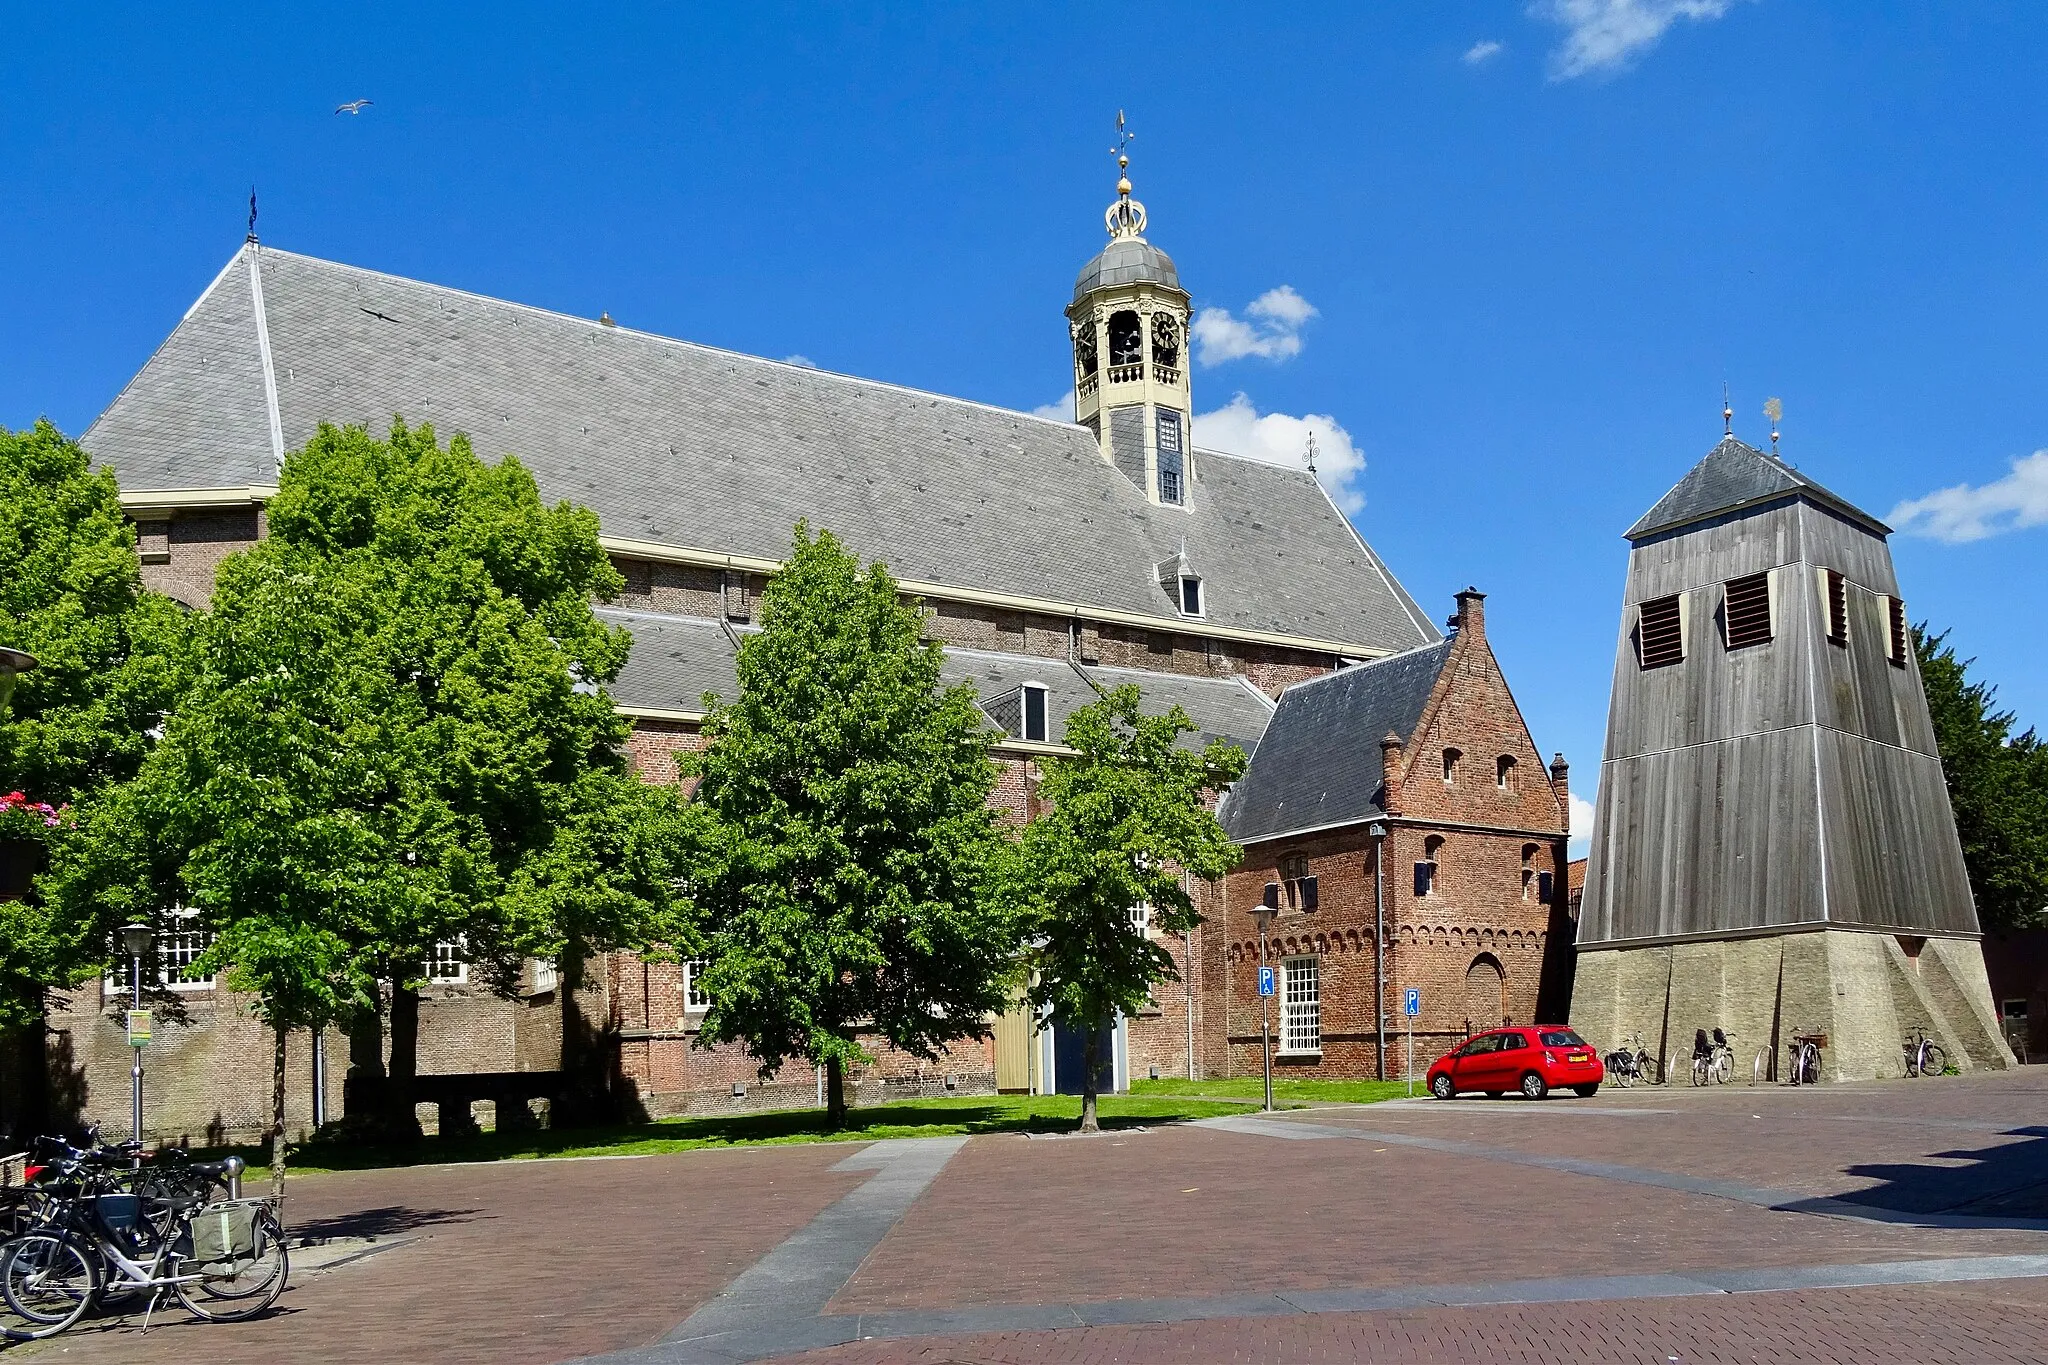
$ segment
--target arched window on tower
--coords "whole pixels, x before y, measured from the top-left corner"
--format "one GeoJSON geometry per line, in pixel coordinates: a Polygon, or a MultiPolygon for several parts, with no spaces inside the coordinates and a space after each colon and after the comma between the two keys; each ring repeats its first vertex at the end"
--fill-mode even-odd
{"type": "Polygon", "coordinates": [[[1126,310],[1111,314],[1108,322],[1109,378],[1111,383],[1142,380],[1143,336],[1139,315],[1134,311],[1126,310]]]}
{"type": "Polygon", "coordinates": [[[1497,758],[1496,767],[1497,788],[1503,791],[1513,791],[1516,760],[1512,755],[1501,755],[1497,758]]]}
{"type": "Polygon", "coordinates": [[[1431,896],[1437,893],[1440,864],[1444,842],[1443,836],[1427,836],[1424,842],[1424,858],[1416,863],[1414,869],[1415,895],[1419,897],[1431,896]]]}
{"type": "Polygon", "coordinates": [[[1457,771],[1462,754],[1460,750],[1448,747],[1443,750],[1442,761],[1442,769],[1443,779],[1446,784],[1454,784],[1457,779],[1457,771]]]}

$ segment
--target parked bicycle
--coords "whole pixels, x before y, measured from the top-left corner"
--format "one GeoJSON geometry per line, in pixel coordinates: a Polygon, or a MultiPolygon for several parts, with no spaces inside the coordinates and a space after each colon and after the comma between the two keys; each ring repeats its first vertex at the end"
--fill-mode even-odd
{"type": "Polygon", "coordinates": [[[198,1318],[234,1322],[268,1310],[285,1287],[290,1267],[284,1234],[272,1198],[239,1196],[243,1161],[194,1162],[177,1153],[145,1163],[138,1144],[78,1149],[52,1139],[38,1139],[23,1191],[17,1232],[0,1252],[0,1297],[31,1329],[9,1334],[43,1339],[68,1329],[99,1303],[131,1294],[150,1295],[144,1321],[167,1291],[198,1318]]]}
{"type": "Polygon", "coordinates": [[[1794,1085],[1809,1085],[1818,1083],[1821,1077],[1821,1049],[1827,1044],[1827,1035],[1823,1033],[1804,1033],[1794,1035],[1788,1046],[1788,1081],[1794,1085]]]}
{"type": "Polygon", "coordinates": [[[1606,1055],[1604,1061],[1609,1079],[1623,1088],[1629,1088],[1639,1081],[1653,1085],[1656,1081],[1656,1062],[1644,1047],[1639,1033],[1625,1038],[1620,1048],[1606,1055]]]}
{"type": "Polygon", "coordinates": [[[1910,1077],[1921,1077],[1944,1074],[1948,1065],[1948,1059],[1944,1050],[1927,1035],[1924,1029],[1915,1029],[1904,1043],[1906,1074],[1910,1077]]]}
{"type": "Polygon", "coordinates": [[[1711,1032],[1711,1039],[1706,1029],[1696,1030],[1691,1067],[1692,1085],[1701,1087],[1713,1084],[1724,1084],[1733,1078],[1734,1056],[1729,1034],[1717,1026],[1711,1032]]]}

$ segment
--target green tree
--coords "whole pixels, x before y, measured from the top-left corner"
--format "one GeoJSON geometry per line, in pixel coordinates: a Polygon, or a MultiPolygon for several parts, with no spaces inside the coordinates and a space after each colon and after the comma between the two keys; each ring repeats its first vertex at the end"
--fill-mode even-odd
{"type": "Polygon", "coordinates": [[[1938,747],[1980,919],[1986,929],[2032,928],[2048,917],[2048,750],[2031,730],[2013,736],[2014,714],[1995,710],[1995,688],[1967,677],[1974,660],[1960,660],[1947,642],[1947,632],[1931,636],[1925,622],[1915,629],[1915,644],[1938,747]]]}
{"type": "MultiPolygon", "coordinates": [[[[149,750],[163,716],[175,703],[189,663],[185,614],[173,601],[143,589],[133,531],[121,512],[114,475],[92,470],[88,455],[45,420],[23,431],[0,428],[0,644],[31,651],[40,666],[23,675],[0,719],[0,793],[22,791],[32,805],[73,806],[55,821],[19,820],[0,834],[0,856],[12,881],[44,860],[44,847],[70,839],[77,804],[133,775],[149,750]]],[[[73,923],[54,916],[41,896],[0,900],[0,1029],[18,1030],[28,1082],[19,1123],[40,1128],[46,1121],[45,1012],[49,991],[71,984],[107,958],[111,946],[103,925],[73,923]]]]}
{"type": "Polygon", "coordinates": [[[1180,979],[1166,948],[1132,929],[1131,910],[1147,904],[1153,928],[1184,935],[1201,921],[1188,888],[1189,877],[1213,882],[1242,857],[1210,810],[1210,799],[1244,774],[1246,755],[1233,745],[1215,740],[1199,753],[1177,742],[1197,728],[1178,705],[1160,716],[1144,713],[1138,687],[1125,683],[1068,717],[1063,738],[1076,755],[1048,760],[1040,792],[1048,807],[1024,829],[1012,876],[1013,898],[1025,910],[1033,975],[1028,999],[1058,1025],[1084,1032],[1082,1132],[1097,1129],[1096,1074],[1101,1033],[1115,1015],[1137,1015],[1158,983],[1180,979]]]}
{"type": "Polygon", "coordinates": [[[861,566],[833,537],[799,525],[790,559],[764,593],[762,632],[745,640],[738,656],[738,698],[727,704],[708,698],[707,747],[685,769],[700,779],[693,811],[700,854],[690,890],[704,918],[711,962],[704,979],[711,1000],[698,1043],[742,1042],[767,1076],[794,1057],[826,1068],[831,1121],[844,1121],[844,1066],[869,1058],[859,1039],[866,1030],[913,1056],[932,1060],[950,1042],[986,1035],[986,1018],[1004,1006],[1015,946],[1010,922],[987,893],[1008,845],[988,804],[996,774],[971,686],[942,687],[939,648],[923,639],[923,610],[904,601],[882,565],[861,566]]]}
{"type": "Polygon", "coordinates": [[[662,808],[680,802],[673,789],[643,789],[625,768],[623,722],[602,689],[623,664],[630,637],[595,618],[590,604],[621,586],[586,509],[543,506],[531,476],[513,459],[486,466],[460,436],[444,449],[430,428],[398,426],[381,442],[359,428],[324,428],[285,464],[264,542],[224,562],[203,641],[203,667],[160,745],[119,801],[87,816],[90,835],[54,880],[78,917],[183,901],[220,935],[208,961],[259,993],[259,1012],[283,1034],[342,1014],[373,1021],[379,983],[390,992],[391,1056],[382,1126],[393,1136],[411,1135],[418,998],[436,944],[461,941],[480,976],[509,991],[528,952],[578,959],[579,947],[653,944],[673,930],[662,808]]]}

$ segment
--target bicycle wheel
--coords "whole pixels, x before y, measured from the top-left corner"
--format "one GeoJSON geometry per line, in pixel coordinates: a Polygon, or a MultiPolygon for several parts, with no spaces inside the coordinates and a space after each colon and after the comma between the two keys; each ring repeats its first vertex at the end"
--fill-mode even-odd
{"type": "Polygon", "coordinates": [[[1703,1087],[1708,1084],[1708,1065],[1706,1059],[1695,1057],[1692,1061],[1690,1076],[1692,1085],[1696,1087],[1703,1087]]]}
{"type": "Polygon", "coordinates": [[[181,1283],[176,1286],[177,1297],[186,1309],[201,1319],[218,1322],[246,1320],[267,1311],[285,1288],[290,1268],[284,1232],[273,1216],[265,1211],[255,1218],[253,1256],[215,1265],[193,1267],[204,1277],[195,1284],[181,1283]]]}
{"type": "Polygon", "coordinates": [[[35,1340],[53,1336],[72,1326],[92,1306],[100,1282],[93,1258],[71,1238],[57,1233],[32,1233],[12,1241],[0,1263],[0,1294],[13,1312],[34,1326],[23,1334],[35,1340]]]}
{"type": "Polygon", "coordinates": [[[1948,1062],[1945,1052],[1939,1045],[1930,1042],[1925,1047],[1921,1055],[1921,1069],[1920,1074],[1924,1077],[1930,1075],[1939,1076],[1945,1074],[1948,1062]]]}
{"type": "Polygon", "coordinates": [[[1817,1084],[1820,1078],[1820,1061],[1819,1050],[1809,1043],[1801,1047],[1798,1057],[1798,1074],[1801,1084],[1808,1085],[1817,1084]]]}

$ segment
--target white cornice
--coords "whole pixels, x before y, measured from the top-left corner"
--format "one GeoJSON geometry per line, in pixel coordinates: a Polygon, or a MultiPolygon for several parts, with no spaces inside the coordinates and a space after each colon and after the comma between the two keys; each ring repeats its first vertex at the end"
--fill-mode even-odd
{"type": "Polygon", "coordinates": [[[119,497],[124,511],[132,515],[143,512],[172,512],[182,510],[213,510],[226,507],[262,505],[273,499],[278,491],[275,486],[250,485],[242,487],[147,490],[124,490],[119,497]]]}

